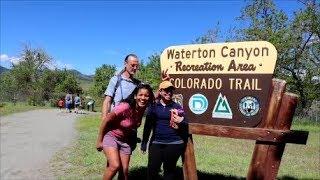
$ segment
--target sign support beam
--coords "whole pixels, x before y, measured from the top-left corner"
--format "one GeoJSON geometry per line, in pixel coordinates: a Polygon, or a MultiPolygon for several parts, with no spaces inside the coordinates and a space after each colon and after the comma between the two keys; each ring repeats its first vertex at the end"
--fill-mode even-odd
{"type": "MultiPolygon", "coordinates": [[[[268,145],[264,144],[260,141],[256,141],[256,143],[252,158],[251,164],[249,168],[249,171],[247,175],[247,179],[252,180],[259,179],[263,180],[272,179],[276,179],[277,174],[279,169],[281,160],[285,147],[286,143],[272,144],[268,145]]],[[[275,119],[264,125],[268,127],[272,126],[273,129],[288,130],[290,129],[296,106],[297,106],[298,98],[296,95],[289,93],[285,93],[282,98],[281,105],[278,110],[277,116],[273,116],[275,119]]],[[[272,104],[269,105],[272,106],[272,104]]]]}
{"type": "Polygon", "coordinates": [[[286,143],[303,144],[305,145],[309,134],[307,131],[287,130],[268,129],[264,128],[254,128],[238,127],[226,126],[212,125],[208,125],[193,123],[189,123],[189,132],[192,134],[206,135],[210,136],[223,137],[241,139],[255,140],[264,142],[275,143],[286,143]]]}
{"type": "Polygon", "coordinates": [[[183,170],[184,180],[196,180],[198,179],[197,174],[195,158],[194,152],[194,148],[192,136],[191,134],[188,138],[188,142],[187,143],[186,148],[183,159],[183,170]]]}

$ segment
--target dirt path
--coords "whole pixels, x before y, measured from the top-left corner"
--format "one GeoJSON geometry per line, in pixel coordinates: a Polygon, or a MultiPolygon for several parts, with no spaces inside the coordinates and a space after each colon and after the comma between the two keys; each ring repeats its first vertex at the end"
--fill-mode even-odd
{"type": "Polygon", "coordinates": [[[82,116],[74,113],[67,113],[54,109],[45,109],[43,110],[37,110],[26,112],[13,114],[8,116],[2,117],[0,121],[1,143],[0,167],[1,167],[0,179],[52,179],[54,178],[50,170],[49,161],[56,152],[70,144],[71,140],[75,138],[76,132],[74,128],[74,123],[77,117],[82,116]]]}

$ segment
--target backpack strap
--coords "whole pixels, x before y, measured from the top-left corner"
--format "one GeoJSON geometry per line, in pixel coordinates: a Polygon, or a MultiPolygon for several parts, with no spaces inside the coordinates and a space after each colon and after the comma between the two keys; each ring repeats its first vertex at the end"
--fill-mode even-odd
{"type": "MultiPolygon", "coordinates": [[[[120,85],[121,87],[121,84],[122,78],[120,74],[118,75],[117,76],[117,80],[113,94],[112,98],[113,98],[114,101],[114,97],[117,90],[120,85]]],[[[121,97],[122,95],[122,89],[120,86],[121,90],[121,97]]],[[[113,100],[113,105],[115,103],[113,100]]]]}
{"type": "Polygon", "coordinates": [[[141,84],[141,81],[135,78],[132,79],[133,83],[133,84],[137,85],[141,84]]]}
{"type": "MultiPolygon", "coordinates": [[[[121,82],[123,79],[120,73],[118,76],[117,74],[117,81],[115,86],[115,90],[114,90],[112,98],[113,98],[114,101],[114,99],[115,93],[119,87],[120,85],[121,95],[121,100],[123,100],[123,96],[121,82]]],[[[142,82],[141,81],[137,79],[133,78],[132,80],[133,84],[138,85],[142,82]]],[[[115,103],[113,100],[113,104],[115,103]]]]}

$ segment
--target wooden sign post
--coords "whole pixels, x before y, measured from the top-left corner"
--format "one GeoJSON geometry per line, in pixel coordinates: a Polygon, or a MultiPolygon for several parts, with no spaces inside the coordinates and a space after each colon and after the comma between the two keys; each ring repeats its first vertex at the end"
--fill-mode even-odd
{"type": "Polygon", "coordinates": [[[189,131],[190,135],[183,160],[183,165],[184,179],[191,180],[197,180],[197,174],[192,134],[196,134],[241,139],[247,139],[256,140],[256,144],[247,176],[247,179],[275,179],[277,175],[285,145],[287,143],[306,144],[308,136],[308,132],[304,131],[294,131],[290,130],[291,124],[298,99],[297,95],[285,92],[286,83],[282,80],[272,79],[277,53],[273,45],[264,41],[246,42],[192,45],[174,46],[170,47],[163,51],[161,58],[161,69],[168,72],[171,78],[170,81],[175,85],[177,94],[174,95],[174,100],[182,105],[185,111],[189,121],[189,131]]]}

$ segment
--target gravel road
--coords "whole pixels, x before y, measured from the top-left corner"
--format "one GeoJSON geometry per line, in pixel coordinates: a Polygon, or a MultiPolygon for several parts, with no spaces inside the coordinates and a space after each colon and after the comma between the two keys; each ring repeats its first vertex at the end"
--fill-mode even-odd
{"type": "Polygon", "coordinates": [[[67,113],[54,109],[43,109],[41,110],[37,110],[10,115],[2,117],[0,121],[1,143],[0,165],[1,169],[0,180],[15,179],[54,179],[53,175],[50,171],[50,167],[49,162],[55,153],[64,147],[68,146],[76,135],[76,131],[74,128],[74,124],[77,117],[82,116],[74,113],[67,113]]]}

